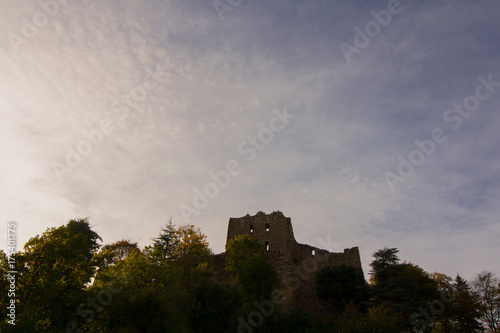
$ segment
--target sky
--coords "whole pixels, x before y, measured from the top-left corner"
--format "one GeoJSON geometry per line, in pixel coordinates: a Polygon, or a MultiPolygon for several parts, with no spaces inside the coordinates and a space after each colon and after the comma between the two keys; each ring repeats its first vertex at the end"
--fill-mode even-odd
{"type": "Polygon", "coordinates": [[[472,279],[484,269],[500,275],[498,256],[500,252],[500,152],[498,148],[500,119],[500,3],[496,1],[418,1],[242,0],[190,1],[181,0],[105,1],[74,0],[1,1],[0,6],[0,215],[0,248],[7,249],[7,222],[16,221],[18,251],[29,238],[74,219],[87,217],[105,245],[125,238],[145,247],[170,218],[175,225],[193,224],[204,232],[214,253],[224,252],[228,218],[280,211],[291,218],[296,241],[337,252],[358,245],[365,274],[369,272],[373,252],[384,247],[398,247],[400,258],[421,266],[424,270],[472,279]]]}

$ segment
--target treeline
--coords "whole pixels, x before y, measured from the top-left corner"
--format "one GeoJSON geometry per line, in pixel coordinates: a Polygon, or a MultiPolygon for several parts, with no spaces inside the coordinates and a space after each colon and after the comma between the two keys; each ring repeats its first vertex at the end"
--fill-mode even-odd
{"type": "Polygon", "coordinates": [[[327,267],[317,273],[317,286],[318,296],[331,302],[340,314],[334,319],[331,332],[414,332],[449,333],[500,332],[500,281],[490,272],[482,272],[470,283],[458,275],[454,279],[441,273],[428,273],[418,266],[408,262],[401,263],[396,248],[385,248],[374,252],[371,267],[369,284],[365,282],[363,276],[354,268],[343,265],[327,267]]]}
{"type": "Polygon", "coordinates": [[[284,286],[272,266],[266,260],[264,248],[249,236],[236,237],[226,245],[224,278],[214,273],[214,258],[204,234],[192,225],[175,226],[169,221],[150,245],[141,250],[136,243],[125,240],[101,246],[102,239],[91,227],[87,219],[75,219],[58,228],[52,228],[28,241],[22,250],[9,257],[0,250],[0,270],[3,278],[0,282],[0,332],[263,332],[385,332],[500,332],[500,282],[492,273],[482,272],[470,283],[458,276],[453,279],[440,273],[429,274],[416,265],[399,261],[397,248],[386,248],[375,252],[368,283],[355,268],[342,265],[327,267],[317,272],[317,295],[331,303],[337,315],[328,318],[316,318],[290,307],[283,312],[279,304],[294,304],[278,291],[284,286]]]}

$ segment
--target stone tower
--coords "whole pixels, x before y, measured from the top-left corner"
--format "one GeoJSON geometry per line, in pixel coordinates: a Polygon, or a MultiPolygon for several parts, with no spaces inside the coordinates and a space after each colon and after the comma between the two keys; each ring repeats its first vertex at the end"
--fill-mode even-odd
{"type": "Polygon", "coordinates": [[[326,250],[296,242],[290,218],[284,216],[280,211],[269,214],[259,212],[254,216],[247,215],[239,218],[230,218],[228,227],[227,242],[238,235],[250,235],[256,238],[266,249],[267,258],[283,281],[285,295],[287,299],[287,306],[297,306],[307,312],[317,315],[330,315],[332,311],[331,306],[316,296],[316,272],[323,267],[344,264],[355,267],[362,271],[361,262],[358,247],[345,249],[343,253],[332,253],[326,250]]]}

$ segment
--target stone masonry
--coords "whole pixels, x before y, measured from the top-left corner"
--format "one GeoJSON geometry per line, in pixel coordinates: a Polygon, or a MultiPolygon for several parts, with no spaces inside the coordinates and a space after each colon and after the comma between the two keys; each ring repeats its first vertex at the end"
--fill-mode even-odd
{"type": "MultiPolygon", "coordinates": [[[[254,216],[247,215],[239,218],[230,218],[228,227],[227,242],[238,235],[250,235],[256,238],[266,249],[267,258],[283,281],[283,291],[287,300],[284,308],[297,307],[311,314],[321,316],[327,316],[332,314],[331,306],[317,297],[316,292],[316,272],[323,267],[344,264],[352,266],[362,270],[358,246],[346,250],[342,253],[332,253],[326,250],[296,242],[293,231],[290,218],[284,216],[282,212],[278,211],[271,214],[259,212],[254,216]]],[[[224,254],[216,255],[216,272],[223,274],[224,254]]]]}

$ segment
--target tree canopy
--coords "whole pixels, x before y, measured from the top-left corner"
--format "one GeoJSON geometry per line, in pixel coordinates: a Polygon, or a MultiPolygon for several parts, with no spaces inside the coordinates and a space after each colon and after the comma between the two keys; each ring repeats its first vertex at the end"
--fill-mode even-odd
{"type": "Polygon", "coordinates": [[[332,318],[319,318],[301,311],[290,302],[285,312],[268,300],[282,285],[263,245],[251,236],[238,236],[228,241],[223,259],[228,273],[228,280],[214,276],[214,259],[205,235],[193,225],[176,226],[169,220],[150,244],[140,249],[137,243],[125,239],[101,246],[102,239],[92,228],[88,219],[71,219],[66,225],[49,229],[29,240],[22,250],[12,255],[17,270],[15,288],[16,326],[7,323],[7,307],[12,299],[8,297],[11,286],[7,279],[10,269],[6,254],[0,250],[0,272],[3,278],[0,282],[0,313],[4,319],[0,324],[1,332],[228,332],[241,330],[242,319],[265,317],[255,330],[261,332],[324,332],[375,333],[423,332],[434,333],[457,332],[498,332],[500,323],[500,281],[490,272],[482,272],[470,283],[457,274],[455,279],[441,273],[429,273],[419,266],[412,263],[400,261],[397,248],[386,248],[375,251],[368,284],[356,268],[344,265],[327,266],[318,271],[316,277],[316,292],[319,297],[331,303],[337,310],[332,318]]]}
{"type": "Polygon", "coordinates": [[[342,265],[328,266],[322,269],[317,272],[317,293],[319,297],[328,301],[336,308],[343,309],[348,302],[352,301],[359,304],[367,298],[367,288],[364,277],[361,271],[354,267],[341,264],[342,265]]]}
{"type": "MultiPolygon", "coordinates": [[[[50,228],[45,232],[30,239],[24,246],[24,251],[18,252],[15,256],[17,273],[16,286],[16,294],[19,302],[16,329],[35,332],[41,331],[48,332],[57,328],[62,329],[79,304],[85,297],[85,290],[98,267],[94,257],[99,247],[100,236],[91,229],[88,219],[75,219],[69,221],[66,225],[56,228],[50,228]]],[[[6,268],[4,259],[1,264],[5,276],[6,268]]]]}

